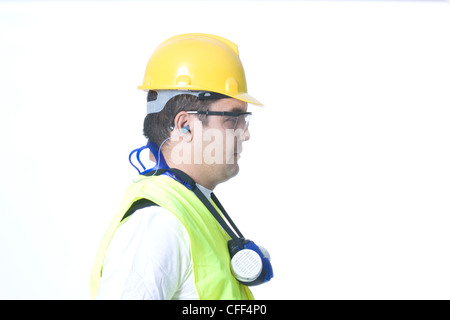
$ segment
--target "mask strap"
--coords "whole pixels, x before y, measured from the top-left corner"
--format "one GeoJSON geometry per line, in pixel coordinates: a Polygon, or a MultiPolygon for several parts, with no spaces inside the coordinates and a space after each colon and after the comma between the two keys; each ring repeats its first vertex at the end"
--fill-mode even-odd
{"type": "MultiPolygon", "coordinates": [[[[133,150],[129,155],[129,161],[132,166],[137,170],[140,175],[145,174],[151,171],[154,171],[158,169],[167,169],[169,168],[165,160],[163,155],[161,154],[160,149],[157,144],[149,140],[146,146],[141,147],[133,150]],[[144,149],[149,149],[155,158],[156,159],[156,163],[154,167],[150,169],[146,169],[145,165],[142,162],[140,158],[140,154],[144,149]],[[138,162],[143,169],[142,171],[133,163],[132,158],[134,153],[136,153],[136,158],[138,162]]],[[[163,143],[167,141],[166,139],[163,143]]]]}
{"type": "Polygon", "coordinates": [[[139,158],[139,155],[141,151],[147,148],[147,146],[143,146],[143,147],[135,149],[134,150],[130,152],[129,157],[129,161],[132,166],[141,174],[141,172],[139,168],[133,163],[132,158],[133,154],[136,153],[136,157],[140,165],[142,166],[143,170],[146,170],[145,166],[142,163],[139,158]]]}

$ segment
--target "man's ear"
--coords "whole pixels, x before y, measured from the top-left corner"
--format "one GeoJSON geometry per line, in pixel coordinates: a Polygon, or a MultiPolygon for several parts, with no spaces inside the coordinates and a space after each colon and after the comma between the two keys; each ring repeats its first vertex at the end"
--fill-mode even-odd
{"type": "Polygon", "coordinates": [[[190,118],[188,113],[184,111],[181,111],[175,116],[173,124],[173,130],[178,133],[178,132],[181,133],[189,135],[191,138],[188,140],[192,139],[192,137],[190,129],[190,118]]]}

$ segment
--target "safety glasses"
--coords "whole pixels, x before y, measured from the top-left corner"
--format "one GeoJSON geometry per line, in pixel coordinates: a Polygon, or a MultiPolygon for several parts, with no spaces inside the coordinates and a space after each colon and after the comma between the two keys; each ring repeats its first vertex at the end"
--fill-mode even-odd
{"type": "Polygon", "coordinates": [[[214,111],[187,111],[188,114],[196,114],[210,116],[220,116],[224,117],[223,125],[225,129],[230,129],[235,130],[240,129],[245,130],[248,128],[250,119],[252,114],[251,112],[236,112],[214,111]]]}

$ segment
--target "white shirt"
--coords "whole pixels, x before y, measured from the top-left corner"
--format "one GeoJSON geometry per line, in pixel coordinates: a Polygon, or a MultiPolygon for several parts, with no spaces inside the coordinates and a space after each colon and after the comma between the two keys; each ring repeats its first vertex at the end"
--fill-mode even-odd
{"type": "MultiPolygon", "coordinates": [[[[119,226],[115,233],[106,253],[98,292],[97,299],[124,299],[181,300],[186,299],[195,300],[199,299],[194,280],[193,265],[190,248],[190,241],[188,233],[180,221],[172,213],[158,206],[152,206],[136,211],[126,222],[119,226]]],[[[211,191],[199,185],[197,185],[209,200],[211,191]]]]}

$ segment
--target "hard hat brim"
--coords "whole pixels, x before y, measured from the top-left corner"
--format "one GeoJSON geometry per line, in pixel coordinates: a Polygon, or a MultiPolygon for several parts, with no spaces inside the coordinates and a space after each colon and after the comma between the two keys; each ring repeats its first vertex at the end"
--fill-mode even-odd
{"type": "Polygon", "coordinates": [[[235,98],[235,99],[249,103],[253,105],[259,106],[263,106],[263,104],[259,101],[250,95],[246,93],[241,93],[243,94],[239,94],[232,97],[230,98],[235,98]]]}

